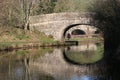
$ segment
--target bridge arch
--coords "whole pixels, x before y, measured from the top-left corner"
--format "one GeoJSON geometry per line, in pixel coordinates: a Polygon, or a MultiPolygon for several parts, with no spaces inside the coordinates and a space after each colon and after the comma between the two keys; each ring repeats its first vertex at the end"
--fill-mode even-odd
{"type": "Polygon", "coordinates": [[[63,31],[63,36],[62,34],[63,38],[65,38],[66,32],[71,28],[79,25],[81,24],[74,24],[67,26],[63,31]]]}
{"type": "Polygon", "coordinates": [[[96,29],[97,28],[92,29],[94,28],[90,28],[95,26],[93,26],[89,24],[73,24],[71,25],[70,25],[66,27],[65,28],[63,31],[62,36],[61,34],[63,40],[65,38],[67,33],[70,33],[72,35],[74,31],[80,31],[78,32],[81,36],[85,35],[89,35],[95,33],[96,29]]]}

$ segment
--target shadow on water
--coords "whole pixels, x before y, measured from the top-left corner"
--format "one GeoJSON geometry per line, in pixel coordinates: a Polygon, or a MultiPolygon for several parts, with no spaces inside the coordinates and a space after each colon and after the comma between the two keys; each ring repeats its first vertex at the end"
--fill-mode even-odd
{"type": "Polygon", "coordinates": [[[105,57],[104,55],[106,64],[107,69],[106,67],[107,71],[107,77],[109,77],[109,80],[120,80],[120,53],[117,51],[113,51],[111,50],[108,52],[109,51],[105,52],[105,57]]]}

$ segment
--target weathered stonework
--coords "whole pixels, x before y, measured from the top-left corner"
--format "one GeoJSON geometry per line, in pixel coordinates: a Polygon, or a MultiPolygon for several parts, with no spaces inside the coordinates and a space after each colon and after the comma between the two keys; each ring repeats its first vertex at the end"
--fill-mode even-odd
{"type": "MultiPolygon", "coordinates": [[[[30,22],[30,29],[33,30],[37,30],[43,32],[47,35],[51,35],[57,40],[61,40],[63,38],[64,34],[65,33],[67,28],[69,29],[71,29],[69,28],[71,24],[72,25],[76,25],[74,24],[83,25],[88,25],[92,26],[95,24],[91,22],[92,20],[92,16],[94,16],[94,14],[92,13],[76,13],[70,12],[72,13],[57,13],[47,14],[35,16],[31,16],[29,20],[30,22]]],[[[93,34],[96,29],[97,28],[91,27],[89,29],[89,33],[92,34],[93,34]]],[[[86,29],[86,27],[82,28],[81,29],[87,33],[88,33],[86,29]]],[[[73,27],[78,27],[76,26],[72,26],[71,28],[73,27]]]]}

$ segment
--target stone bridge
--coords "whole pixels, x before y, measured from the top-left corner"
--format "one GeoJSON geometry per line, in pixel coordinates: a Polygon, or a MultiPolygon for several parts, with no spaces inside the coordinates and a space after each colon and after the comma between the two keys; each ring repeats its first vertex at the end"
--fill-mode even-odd
{"type": "Polygon", "coordinates": [[[78,13],[70,12],[68,13],[58,13],[46,14],[34,16],[30,16],[29,23],[30,21],[30,29],[33,30],[37,30],[41,32],[43,32],[47,35],[51,35],[53,36],[55,40],[61,40],[65,38],[66,33],[68,33],[68,32],[72,34],[73,31],[78,30],[85,34],[85,35],[89,35],[90,36],[96,33],[94,32],[97,30],[94,26],[95,23],[93,22],[92,18],[94,15],[94,13],[78,13]]]}

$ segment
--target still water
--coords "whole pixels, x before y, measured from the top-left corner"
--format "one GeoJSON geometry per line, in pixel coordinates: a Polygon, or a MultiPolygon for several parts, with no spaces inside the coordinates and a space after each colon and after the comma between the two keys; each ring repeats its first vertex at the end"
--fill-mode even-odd
{"type": "Polygon", "coordinates": [[[7,52],[7,51],[0,52],[0,80],[120,80],[120,64],[118,60],[114,60],[106,58],[103,52],[103,45],[100,43],[81,43],[77,46],[72,46],[56,48],[40,48],[16,50],[7,52]]]}

